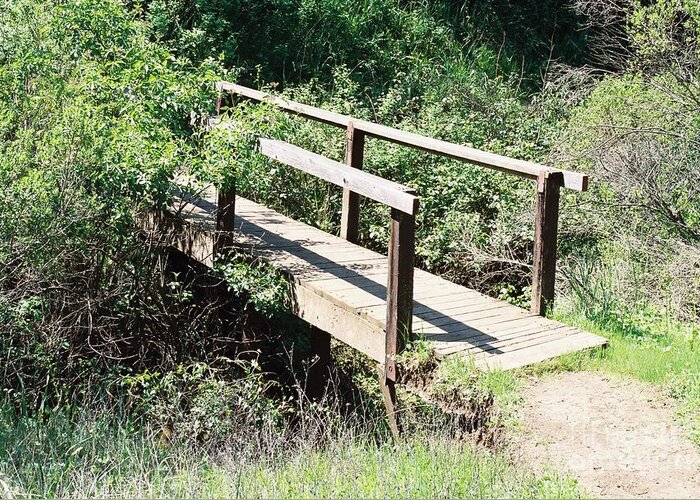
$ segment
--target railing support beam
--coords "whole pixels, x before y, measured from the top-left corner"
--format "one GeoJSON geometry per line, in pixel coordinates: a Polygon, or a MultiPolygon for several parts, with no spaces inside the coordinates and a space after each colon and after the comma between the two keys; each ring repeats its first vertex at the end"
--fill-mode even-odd
{"type": "Polygon", "coordinates": [[[544,316],[553,303],[555,291],[555,283],[557,251],[557,238],[559,209],[560,187],[563,182],[563,174],[559,172],[541,172],[537,180],[537,197],[535,215],[535,235],[532,289],[531,309],[532,313],[544,316]]]}
{"type": "MultiPolygon", "coordinates": [[[[342,202],[341,225],[341,237],[353,243],[357,243],[359,238],[359,221],[360,203],[359,194],[347,188],[344,188],[342,202]]],[[[362,171],[363,163],[365,136],[364,132],[356,130],[352,121],[350,121],[346,130],[346,164],[362,171]]]]}
{"type": "Polygon", "coordinates": [[[216,214],[216,234],[214,246],[214,250],[215,256],[222,253],[224,250],[233,246],[234,238],[235,205],[236,191],[234,184],[230,189],[224,190],[220,189],[218,193],[218,210],[216,214]]]}
{"type": "Polygon", "coordinates": [[[398,376],[395,357],[402,352],[412,335],[413,297],[414,264],[415,242],[415,217],[392,208],[391,236],[388,255],[389,265],[387,292],[386,347],[385,379],[395,382],[398,376]]]}

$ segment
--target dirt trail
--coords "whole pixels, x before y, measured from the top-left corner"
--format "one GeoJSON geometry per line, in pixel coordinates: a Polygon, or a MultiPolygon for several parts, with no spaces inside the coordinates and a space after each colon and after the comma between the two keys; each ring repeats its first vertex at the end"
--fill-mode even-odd
{"type": "Polygon", "coordinates": [[[700,498],[700,453],[675,422],[673,405],[656,389],[648,385],[599,373],[581,372],[560,374],[534,381],[525,390],[526,404],[522,410],[523,432],[514,439],[513,447],[524,462],[539,468],[550,466],[556,469],[569,471],[592,497],[623,498],[700,498]]]}

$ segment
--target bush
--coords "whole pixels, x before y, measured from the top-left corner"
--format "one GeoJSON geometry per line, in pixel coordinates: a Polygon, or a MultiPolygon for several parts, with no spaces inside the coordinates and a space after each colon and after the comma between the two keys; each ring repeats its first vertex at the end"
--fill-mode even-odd
{"type": "Polygon", "coordinates": [[[673,1],[644,5],[637,2],[624,2],[629,30],[624,41],[631,56],[625,63],[626,74],[609,76],[601,80],[587,98],[577,106],[564,133],[567,155],[578,158],[583,167],[594,174],[593,190],[587,197],[596,209],[591,211],[584,204],[575,216],[581,234],[589,238],[588,247],[593,246],[593,255],[586,257],[601,260],[597,282],[616,280],[610,286],[615,300],[633,310],[650,307],[684,320],[698,320],[697,304],[700,299],[700,277],[698,256],[700,252],[700,193],[691,180],[700,177],[699,168],[697,86],[698,57],[696,40],[699,26],[694,2],[673,1]]]}
{"type": "Polygon", "coordinates": [[[208,62],[193,67],[147,39],[144,27],[120,1],[72,1],[55,3],[23,0],[3,3],[0,18],[0,204],[0,316],[5,324],[0,341],[0,355],[7,360],[1,376],[5,389],[21,389],[22,396],[41,405],[42,394],[67,399],[78,395],[71,381],[98,378],[100,370],[116,364],[156,358],[167,359],[174,349],[172,339],[188,332],[172,313],[186,315],[192,310],[170,291],[163,269],[164,256],[150,250],[139,236],[137,221],[139,212],[168,203],[172,174],[198,152],[190,136],[190,117],[212,107],[216,66],[208,62]]]}

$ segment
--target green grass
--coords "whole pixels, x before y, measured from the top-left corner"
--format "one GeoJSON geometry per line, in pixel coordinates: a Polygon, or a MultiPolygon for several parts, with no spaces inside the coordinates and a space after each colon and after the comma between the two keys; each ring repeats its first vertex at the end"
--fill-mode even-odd
{"type": "Polygon", "coordinates": [[[199,448],[163,444],[159,438],[144,432],[134,423],[111,414],[84,411],[71,414],[56,412],[39,419],[18,416],[14,411],[3,409],[0,415],[0,497],[263,497],[267,498],[330,497],[575,497],[581,495],[575,481],[555,475],[539,477],[518,469],[502,456],[439,436],[422,436],[400,442],[381,442],[349,436],[329,443],[321,449],[285,450],[277,459],[257,450],[245,453],[221,450],[213,454],[199,448]]]}
{"type": "Polygon", "coordinates": [[[261,497],[329,497],[376,498],[383,497],[400,498],[413,497],[424,498],[445,497],[449,498],[538,497],[575,497],[580,495],[575,482],[556,476],[538,478],[516,469],[503,457],[451,441],[435,439],[417,439],[397,444],[377,444],[358,442],[335,446],[328,451],[307,453],[279,467],[257,466],[245,476],[241,489],[246,496],[261,497]]]}

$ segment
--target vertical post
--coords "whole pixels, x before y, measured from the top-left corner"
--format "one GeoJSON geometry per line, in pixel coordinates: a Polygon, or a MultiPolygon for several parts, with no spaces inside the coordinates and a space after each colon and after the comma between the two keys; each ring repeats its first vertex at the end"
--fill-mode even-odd
{"type": "MultiPolygon", "coordinates": [[[[359,235],[359,195],[347,189],[343,189],[341,221],[341,237],[353,243],[357,243],[359,235]]],[[[361,170],[363,166],[365,135],[362,131],[355,130],[353,122],[350,121],[347,128],[346,135],[346,164],[350,166],[361,170]]]]}
{"type": "Polygon", "coordinates": [[[412,333],[414,260],[415,246],[415,219],[414,215],[404,213],[392,208],[392,215],[391,236],[388,255],[389,266],[387,290],[387,309],[385,351],[385,366],[379,370],[379,381],[387,411],[390,429],[394,437],[398,437],[400,430],[398,415],[398,405],[395,385],[398,378],[398,374],[395,357],[402,352],[412,333]]]}
{"type": "Polygon", "coordinates": [[[400,434],[400,431],[398,415],[398,404],[396,392],[396,383],[387,379],[385,370],[380,366],[378,371],[379,383],[387,412],[388,421],[390,430],[394,438],[399,438],[400,434]]]}
{"type": "Polygon", "coordinates": [[[222,104],[223,96],[223,89],[220,81],[218,84],[217,82],[217,94],[216,111],[216,115],[219,116],[220,114],[222,104]]]}
{"type": "Polygon", "coordinates": [[[543,172],[538,176],[537,185],[537,196],[535,216],[535,235],[532,289],[531,309],[532,313],[544,316],[547,310],[552,304],[554,299],[557,250],[557,240],[560,187],[563,183],[563,174],[559,172],[543,172]]]}
{"type": "Polygon", "coordinates": [[[414,260],[415,242],[415,217],[392,208],[392,215],[391,236],[388,255],[389,265],[387,292],[386,347],[385,379],[396,382],[397,378],[395,356],[403,350],[412,333],[414,260]]]}
{"type": "Polygon", "coordinates": [[[214,253],[219,254],[224,250],[231,247],[233,244],[234,223],[235,219],[235,201],[236,191],[234,186],[227,190],[219,190],[218,195],[218,208],[216,218],[216,229],[214,245],[214,253]]]}
{"type": "Polygon", "coordinates": [[[312,325],[309,333],[310,349],[310,353],[313,357],[312,363],[309,368],[306,389],[307,395],[311,401],[320,401],[324,396],[329,375],[329,368],[331,357],[331,338],[330,334],[312,325]]]}

